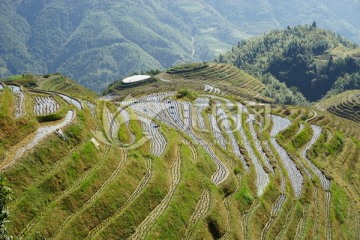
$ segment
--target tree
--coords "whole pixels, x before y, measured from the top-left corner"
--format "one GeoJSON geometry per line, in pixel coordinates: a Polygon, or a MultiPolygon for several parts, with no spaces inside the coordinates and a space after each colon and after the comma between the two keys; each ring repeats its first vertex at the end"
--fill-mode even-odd
{"type": "Polygon", "coordinates": [[[314,21],[313,20],[312,27],[314,28],[318,27],[317,26],[316,22],[314,21]]]}

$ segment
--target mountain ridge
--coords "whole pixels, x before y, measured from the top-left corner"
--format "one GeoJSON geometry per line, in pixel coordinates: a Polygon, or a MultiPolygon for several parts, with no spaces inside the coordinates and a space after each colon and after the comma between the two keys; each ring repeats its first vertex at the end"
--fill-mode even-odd
{"type": "Polygon", "coordinates": [[[7,33],[0,37],[0,77],[26,73],[45,74],[49,72],[61,72],[100,93],[109,83],[130,74],[156,68],[163,69],[182,62],[203,61],[213,59],[215,55],[225,51],[238,41],[260,33],[308,22],[309,18],[317,21],[319,25],[335,30],[358,42],[360,38],[357,16],[354,12],[359,6],[355,0],[348,0],[349,10],[347,15],[343,14],[332,0],[326,7],[324,3],[311,0],[300,3],[294,1],[287,3],[276,1],[256,1],[257,8],[243,0],[235,0],[218,3],[212,0],[194,1],[129,1],[118,3],[107,1],[77,1],[76,3],[66,0],[36,1],[32,0],[14,1],[7,0],[0,3],[3,14],[1,18],[1,31],[7,33]],[[337,15],[336,21],[322,21],[329,16],[337,15]],[[293,11],[293,14],[289,13],[284,14],[284,9],[293,11]],[[295,16],[298,21],[292,20],[288,15],[295,16]],[[318,13],[314,14],[314,9],[319,9],[318,13]],[[289,9],[290,5],[299,6],[289,9]],[[282,9],[279,13],[276,9],[282,9]]]}

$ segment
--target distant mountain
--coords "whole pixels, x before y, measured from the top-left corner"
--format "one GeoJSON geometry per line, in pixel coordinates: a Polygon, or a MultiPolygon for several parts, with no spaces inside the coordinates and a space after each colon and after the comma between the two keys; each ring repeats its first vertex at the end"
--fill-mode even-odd
{"type": "Polygon", "coordinates": [[[249,73],[265,78],[271,75],[288,86],[298,89],[308,100],[313,101],[319,100],[327,94],[330,90],[337,93],[347,90],[356,89],[359,85],[356,77],[360,71],[360,49],[356,45],[345,39],[329,31],[318,28],[315,21],[313,25],[297,26],[293,28],[288,27],[286,30],[275,30],[267,34],[241,42],[230,51],[224,55],[220,55],[217,61],[227,63],[231,63],[249,73]]]}
{"type": "Polygon", "coordinates": [[[292,0],[285,1],[281,0],[255,0],[251,1],[245,0],[228,0],[224,1],[210,0],[204,0],[211,5],[230,22],[236,25],[244,32],[251,35],[256,35],[276,29],[282,29],[288,26],[302,25],[314,20],[322,27],[333,31],[350,39],[355,42],[360,43],[360,12],[360,0],[346,0],[342,1],[332,0],[304,0],[300,1],[292,0]]]}
{"type": "Polygon", "coordinates": [[[212,8],[204,3],[161,1],[156,0],[146,1],[78,1],[62,0],[40,1],[35,0],[15,1],[1,1],[0,31],[7,34],[0,34],[0,76],[5,76],[27,72],[36,73],[60,72],[77,80],[84,85],[96,90],[102,89],[111,82],[131,73],[157,68],[166,68],[178,62],[203,59],[212,59],[217,52],[226,50],[235,42],[246,37],[212,8]]]}
{"type": "Polygon", "coordinates": [[[0,38],[0,77],[16,74],[30,73],[43,74],[51,72],[60,72],[97,91],[104,89],[111,82],[132,73],[158,68],[166,68],[180,62],[209,60],[228,49],[237,42],[267,31],[316,20],[320,26],[331,29],[360,44],[359,2],[355,0],[348,0],[340,5],[335,1],[320,1],[308,0],[299,2],[295,1],[256,1],[232,0],[225,1],[203,0],[199,1],[181,0],[157,0],[115,1],[81,0],[77,1],[63,0],[5,0],[0,2],[0,29],[1,33],[0,38]]]}

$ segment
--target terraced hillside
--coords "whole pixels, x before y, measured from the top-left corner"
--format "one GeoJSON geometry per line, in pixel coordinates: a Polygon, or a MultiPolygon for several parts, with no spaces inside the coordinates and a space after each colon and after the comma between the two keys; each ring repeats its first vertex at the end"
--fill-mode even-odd
{"type": "Polygon", "coordinates": [[[10,213],[7,228],[11,235],[23,239],[250,239],[356,239],[360,234],[360,180],[359,173],[360,137],[359,123],[308,107],[284,106],[249,101],[243,89],[258,92],[249,99],[261,99],[262,84],[240,71],[226,65],[197,65],[188,72],[189,67],[175,68],[156,76],[155,82],[116,90],[119,94],[136,93],[131,97],[109,101],[63,79],[53,80],[36,76],[16,82],[2,84],[0,89],[1,117],[1,171],[13,193],[13,201],[7,206],[10,213]],[[233,81],[235,90],[226,90],[227,81],[233,81]],[[24,101],[16,101],[20,90],[24,101]],[[21,117],[16,115],[17,109],[22,109],[21,117]],[[192,90],[175,89],[181,86],[192,90]],[[17,91],[13,91],[12,86],[17,86],[17,91]],[[239,77],[231,80],[233,74],[239,77]]]}
{"type": "Polygon", "coordinates": [[[106,93],[120,94],[123,98],[129,94],[133,96],[160,91],[175,91],[183,88],[192,89],[198,91],[220,95],[232,95],[244,99],[268,101],[272,101],[271,99],[263,96],[262,92],[266,87],[257,79],[233,66],[227,64],[205,63],[191,63],[189,64],[178,65],[168,69],[167,71],[153,76],[153,78],[142,83],[132,84],[125,84],[121,81],[116,82],[107,89],[106,93]]]}
{"type": "Polygon", "coordinates": [[[320,102],[316,105],[318,109],[322,110],[326,110],[335,115],[352,120],[356,122],[360,123],[360,90],[350,90],[334,96],[324,100],[320,102]]]}

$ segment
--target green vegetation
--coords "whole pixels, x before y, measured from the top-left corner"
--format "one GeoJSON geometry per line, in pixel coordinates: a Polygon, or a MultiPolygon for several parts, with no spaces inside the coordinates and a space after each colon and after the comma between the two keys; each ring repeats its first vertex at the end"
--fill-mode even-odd
{"type": "Polygon", "coordinates": [[[194,92],[190,90],[186,89],[181,89],[177,92],[176,97],[176,98],[181,99],[183,99],[193,101],[197,98],[197,94],[194,92]]]}
{"type": "Polygon", "coordinates": [[[5,157],[5,153],[10,147],[15,145],[27,136],[36,130],[38,124],[35,118],[29,115],[23,117],[18,119],[13,118],[14,103],[15,99],[10,89],[6,88],[0,96],[0,155],[0,159],[3,159],[5,157]]]}
{"type": "MultiPolygon", "coordinates": [[[[243,70],[254,75],[262,75],[269,73],[281,82],[285,83],[289,87],[296,87],[308,100],[313,101],[321,99],[329,90],[340,91],[342,82],[349,82],[344,89],[358,86],[345,74],[354,74],[360,72],[360,61],[358,55],[360,48],[356,48],[357,46],[349,41],[328,31],[316,27],[305,25],[292,28],[289,27],[285,30],[275,30],[262,36],[249,39],[241,42],[230,51],[224,55],[220,55],[217,61],[220,62],[231,63],[243,70]]],[[[274,82],[274,80],[269,80],[270,76],[264,76],[264,82],[274,82]]],[[[292,98],[299,97],[299,93],[295,92],[292,98]]]]}
{"type": "Polygon", "coordinates": [[[360,89],[360,73],[356,73],[348,74],[346,72],[346,74],[336,80],[331,89],[327,94],[325,97],[328,97],[333,96],[337,94],[339,94],[348,90],[359,89],[360,89]]]}
{"type": "Polygon", "coordinates": [[[342,225],[347,217],[348,211],[348,200],[346,195],[344,191],[340,187],[335,184],[333,184],[331,190],[333,197],[333,202],[335,213],[336,218],[340,223],[342,225]]]}
{"type": "Polygon", "coordinates": [[[6,0],[0,7],[2,14],[0,18],[2,32],[7,32],[6,36],[0,36],[1,47],[0,52],[0,77],[31,72],[40,74],[57,71],[78,80],[81,84],[99,92],[106,88],[109,83],[133,73],[156,68],[163,69],[180,62],[197,61],[207,61],[230,48],[234,42],[278,28],[283,28],[316,19],[317,25],[337,32],[359,43],[360,39],[358,17],[354,10],[358,7],[357,2],[353,0],[343,4],[333,0],[324,5],[308,0],[304,2],[275,2],[267,0],[260,2],[246,2],[238,0],[222,2],[211,0],[196,2],[188,0],[176,1],[170,5],[166,2],[159,2],[154,0],[134,2],[109,2],[103,5],[94,0],[73,3],[63,0],[57,0],[49,2],[13,2],[6,0]],[[317,11],[307,11],[307,9],[317,9],[317,11]]]}
{"type": "Polygon", "coordinates": [[[156,1],[124,2],[113,2],[100,6],[98,2],[94,0],[86,2],[69,3],[63,0],[57,0],[52,2],[43,3],[33,3],[21,2],[14,4],[7,2],[1,5],[1,12],[7,13],[1,16],[2,26],[1,30],[8,33],[8,37],[1,37],[0,40],[3,44],[0,50],[0,77],[31,71],[40,74],[57,71],[74,78],[82,84],[98,92],[106,88],[111,82],[135,72],[147,71],[151,69],[162,69],[167,68],[178,62],[213,58],[217,52],[230,47],[230,43],[234,42],[237,38],[246,36],[232,23],[230,28],[225,29],[221,27],[229,24],[224,18],[216,14],[209,14],[207,3],[197,3],[193,8],[194,2],[175,2],[170,6],[165,3],[156,1]],[[207,31],[204,23],[212,25],[212,30],[207,31]],[[61,24],[63,16],[67,16],[66,21],[61,24]],[[188,12],[188,6],[192,7],[192,11],[188,12]],[[194,21],[199,23],[194,26],[194,21]]]}
{"type": "MultiPolygon", "coordinates": [[[[76,113],[75,118],[66,126],[53,132],[19,157],[11,166],[1,171],[12,191],[13,201],[7,204],[9,222],[4,225],[13,237],[25,239],[53,238],[58,239],[124,239],[142,236],[147,239],[262,239],[291,239],[295,237],[300,239],[325,238],[330,234],[336,239],[353,239],[359,229],[354,223],[359,217],[359,177],[360,132],[359,123],[308,106],[268,105],[271,111],[265,113],[262,104],[251,106],[247,102],[256,100],[269,101],[273,100],[261,95],[267,87],[255,78],[231,65],[210,63],[205,67],[195,63],[186,65],[186,70],[170,74],[154,70],[154,81],[120,90],[110,89],[115,94],[133,94],[134,105],[137,97],[145,97],[147,93],[175,92],[172,96],[165,98],[165,106],[169,103],[166,99],[179,100],[157,118],[146,116],[158,110],[154,103],[138,100],[139,108],[130,105],[126,108],[130,122],[124,123],[126,116],[118,112],[124,105],[117,101],[102,101],[91,91],[58,74],[44,76],[30,75],[36,87],[25,85],[24,79],[12,80],[23,86],[25,116],[17,119],[13,116],[17,97],[6,86],[0,93],[1,155],[7,159],[33,138],[37,129],[55,124],[52,120],[63,121],[65,112],[71,109],[76,113]],[[53,114],[36,117],[33,113],[36,96],[52,96],[45,91],[57,91],[82,101],[85,109],[79,109],[67,104],[57,96],[53,97],[61,107],[53,114]],[[267,121],[268,113],[288,118],[293,123],[275,137],[296,166],[290,172],[270,137],[271,126],[279,123],[267,121]],[[312,138],[314,133],[311,124],[321,127],[321,134],[314,144],[306,153],[308,161],[302,156],[302,151],[312,138]],[[243,107],[240,119],[242,131],[224,131],[227,117],[229,125],[237,123],[234,116],[239,110],[243,107]],[[197,98],[209,98],[209,105],[197,113],[194,103],[197,98]],[[314,166],[331,181],[329,187],[325,188],[314,166]],[[300,196],[296,197],[292,180],[302,181],[300,196]],[[182,121],[190,120],[188,116],[192,119],[191,133],[180,125],[182,121]],[[219,88],[220,92],[205,90],[206,85],[219,88]],[[181,101],[187,101],[194,105],[188,111],[181,101]],[[132,142],[137,143],[148,136],[147,141],[133,148],[132,142]],[[123,148],[118,142],[130,144],[130,148],[123,148]],[[211,121],[209,114],[213,114],[216,122],[211,121]],[[204,129],[200,129],[200,121],[202,117],[204,129]],[[299,171],[301,178],[292,171],[299,171]],[[258,193],[262,185],[264,192],[258,193]],[[216,125],[221,131],[214,131],[216,125]],[[263,183],[264,176],[268,182],[263,183]]],[[[301,94],[294,98],[295,89],[289,90],[271,76],[267,75],[274,91],[278,89],[279,100],[302,101],[301,94]]],[[[356,98],[352,97],[335,106],[349,113],[346,103],[351,102],[355,107],[356,98]]],[[[326,109],[335,104],[339,97],[332,102],[320,102],[317,107],[326,109]]]]}
{"type": "Polygon", "coordinates": [[[176,66],[173,68],[186,69],[186,71],[182,71],[169,73],[163,72],[153,77],[155,81],[145,82],[138,85],[132,85],[126,86],[120,80],[110,85],[105,91],[106,94],[111,94],[118,95],[121,99],[131,95],[133,97],[140,96],[146,94],[155,93],[159,91],[177,91],[184,88],[184,86],[194,92],[202,93],[210,92],[210,88],[205,91],[207,85],[217,88],[221,91],[218,94],[224,93],[231,96],[235,96],[239,99],[249,99],[259,101],[270,102],[274,101],[270,98],[262,95],[262,91],[267,87],[257,79],[233,66],[225,64],[207,63],[195,63],[176,66]]]}
{"type": "Polygon", "coordinates": [[[89,100],[97,96],[94,92],[86,88],[72,80],[58,73],[55,73],[46,78],[44,78],[40,76],[34,76],[37,87],[35,89],[58,92],[72,96],[76,98],[80,95],[82,99],[87,99],[89,100]]]}
{"type": "Polygon", "coordinates": [[[349,119],[356,122],[360,122],[360,90],[350,90],[333,96],[323,100],[316,105],[320,109],[329,111],[331,113],[341,117],[349,119]]]}
{"type": "Polygon", "coordinates": [[[262,77],[262,81],[266,86],[267,88],[263,91],[264,96],[268,97],[273,99],[275,103],[281,104],[294,105],[303,105],[307,104],[307,101],[304,96],[300,93],[296,87],[294,87],[288,88],[285,83],[283,83],[278,80],[269,73],[267,73],[262,77]]]}
{"type": "Polygon", "coordinates": [[[209,65],[209,64],[205,62],[203,63],[191,63],[179,65],[174,66],[167,70],[166,73],[173,74],[185,73],[195,71],[204,69],[210,66],[209,65]]]}

